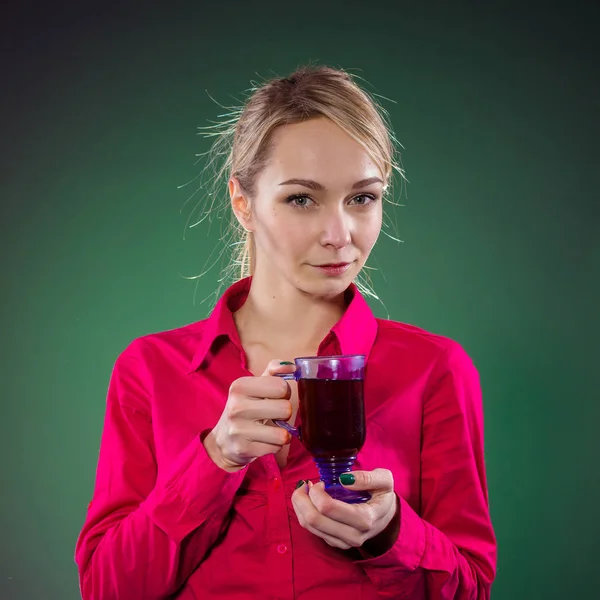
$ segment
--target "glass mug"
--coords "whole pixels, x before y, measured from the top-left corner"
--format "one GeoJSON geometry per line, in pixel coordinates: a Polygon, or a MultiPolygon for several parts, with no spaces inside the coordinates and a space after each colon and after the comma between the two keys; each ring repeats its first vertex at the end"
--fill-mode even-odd
{"type": "Polygon", "coordinates": [[[343,487],[339,480],[340,475],[351,471],[358,453],[365,443],[366,433],[364,401],[364,385],[365,355],[340,355],[338,356],[305,357],[295,358],[296,371],[290,374],[277,374],[280,378],[298,381],[299,411],[302,426],[296,428],[281,420],[273,420],[275,424],[285,429],[300,440],[313,457],[328,494],[334,498],[349,503],[361,503],[370,500],[370,493],[363,491],[353,491],[343,487]]]}

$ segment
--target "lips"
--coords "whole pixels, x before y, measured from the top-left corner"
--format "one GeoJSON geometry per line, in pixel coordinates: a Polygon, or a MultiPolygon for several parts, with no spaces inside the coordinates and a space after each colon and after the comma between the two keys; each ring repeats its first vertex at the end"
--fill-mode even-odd
{"type": "Polygon", "coordinates": [[[321,265],[316,265],[316,268],[323,274],[329,277],[333,277],[340,276],[346,272],[349,267],[350,267],[351,263],[331,263],[327,264],[321,265]]]}
{"type": "Polygon", "coordinates": [[[346,266],[350,264],[351,263],[328,263],[330,264],[317,265],[318,267],[323,268],[341,268],[346,266]]]}

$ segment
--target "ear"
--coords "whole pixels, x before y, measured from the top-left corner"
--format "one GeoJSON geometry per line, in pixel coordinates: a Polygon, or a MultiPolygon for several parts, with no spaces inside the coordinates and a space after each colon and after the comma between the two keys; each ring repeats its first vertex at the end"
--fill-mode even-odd
{"type": "Polygon", "coordinates": [[[246,193],[242,188],[237,178],[232,176],[229,181],[228,185],[232,209],[238,221],[247,232],[252,231],[252,222],[251,205],[246,193]]]}

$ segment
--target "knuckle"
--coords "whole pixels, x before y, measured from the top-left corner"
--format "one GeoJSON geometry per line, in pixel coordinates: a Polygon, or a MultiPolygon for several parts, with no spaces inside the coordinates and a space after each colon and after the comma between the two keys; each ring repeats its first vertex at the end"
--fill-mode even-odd
{"type": "Polygon", "coordinates": [[[363,521],[363,530],[367,531],[371,530],[375,524],[377,520],[377,516],[375,512],[371,506],[368,506],[369,510],[365,513],[363,521]]]}
{"type": "Polygon", "coordinates": [[[242,456],[244,453],[244,449],[242,445],[239,441],[233,441],[230,446],[230,452],[235,455],[238,456],[242,456]]]}
{"type": "Polygon", "coordinates": [[[371,488],[373,484],[373,474],[372,472],[366,471],[361,474],[362,483],[365,487],[371,488]]]}
{"type": "Polygon", "coordinates": [[[291,389],[289,385],[285,380],[276,377],[276,385],[274,385],[274,394],[276,394],[278,398],[286,398],[290,395],[291,389]]]}
{"type": "Polygon", "coordinates": [[[372,473],[374,477],[381,482],[385,486],[393,488],[394,481],[392,472],[390,470],[381,468],[377,468],[372,473]]]}
{"type": "Polygon", "coordinates": [[[247,396],[249,388],[251,389],[254,384],[254,380],[259,378],[251,377],[240,377],[232,382],[229,389],[229,398],[242,398],[247,396]]]}
{"type": "Polygon", "coordinates": [[[367,532],[369,531],[374,527],[375,523],[375,519],[373,515],[369,514],[365,519],[363,523],[361,528],[363,532],[367,532]]]}
{"type": "Polygon", "coordinates": [[[370,530],[370,526],[365,518],[358,519],[354,526],[359,533],[364,533],[370,530]]]}
{"type": "Polygon", "coordinates": [[[347,550],[354,546],[353,545],[353,544],[345,541],[341,539],[336,539],[331,542],[328,542],[330,546],[339,548],[343,550],[347,550]]]}
{"type": "Polygon", "coordinates": [[[229,421],[228,425],[226,429],[226,433],[229,439],[235,439],[239,437],[239,433],[240,433],[239,427],[235,422],[229,421]]]}
{"type": "Polygon", "coordinates": [[[243,387],[243,383],[242,378],[238,378],[232,382],[229,388],[229,395],[230,397],[235,395],[239,393],[240,392],[240,388],[243,387]]]}
{"type": "Polygon", "coordinates": [[[320,503],[319,508],[319,512],[324,515],[326,516],[330,515],[334,507],[333,508],[333,503],[330,499],[325,499],[320,503]]]}
{"type": "Polygon", "coordinates": [[[318,515],[314,513],[311,513],[305,517],[305,522],[307,526],[313,528],[317,528],[318,523],[319,519],[318,520],[318,515]]]}
{"type": "MultiPolygon", "coordinates": [[[[358,532],[362,534],[369,532],[372,528],[375,522],[375,520],[370,510],[368,511],[365,510],[360,516],[355,523],[355,527],[358,532]]],[[[364,506],[367,510],[370,507],[364,506]]]]}
{"type": "Polygon", "coordinates": [[[239,399],[234,397],[228,407],[228,417],[231,419],[235,419],[239,418],[243,415],[245,408],[243,404],[239,399]]]}

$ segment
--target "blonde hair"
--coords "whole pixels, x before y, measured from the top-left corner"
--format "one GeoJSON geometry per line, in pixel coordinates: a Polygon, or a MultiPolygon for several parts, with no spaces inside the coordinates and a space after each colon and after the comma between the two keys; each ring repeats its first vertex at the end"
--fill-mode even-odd
{"type": "MultiPolygon", "coordinates": [[[[386,199],[390,194],[394,172],[399,173],[402,182],[405,178],[396,146],[400,145],[394,137],[386,112],[375,99],[357,84],[354,77],[345,71],[324,66],[305,66],[286,77],[272,79],[260,85],[254,83],[242,107],[223,107],[229,112],[219,115],[221,121],[199,129],[204,137],[216,138],[208,152],[198,155],[208,159],[200,175],[200,186],[194,193],[206,189],[209,200],[206,204],[204,216],[189,226],[193,212],[185,226],[194,227],[209,217],[209,223],[214,212],[229,211],[228,229],[221,233],[221,239],[234,248],[234,257],[220,278],[216,297],[226,281],[252,276],[255,268],[255,251],[252,233],[244,230],[235,217],[228,201],[219,200],[229,178],[234,175],[251,199],[255,194],[257,177],[269,160],[273,133],[279,127],[321,117],[328,118],[361,144],[384,176],[386,184],[385,193],[386,199]],[[208,185],[204,185],[208,176],[208,185]]],[[[357,279],[357,284],[362,293],[378,298],[370,285],[357,279]]],[[[215,262],[194,278],[200,278],[215,262]]],[[[214,251],[206,262],[211,261],[214,251]]]]}

